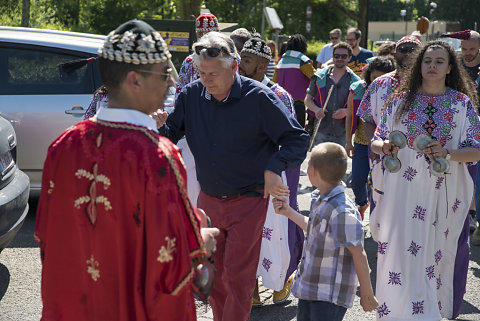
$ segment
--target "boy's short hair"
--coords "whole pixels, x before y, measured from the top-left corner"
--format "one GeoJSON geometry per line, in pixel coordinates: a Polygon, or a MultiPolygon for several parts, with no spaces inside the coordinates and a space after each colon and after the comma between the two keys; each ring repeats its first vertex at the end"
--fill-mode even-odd
{"type": "Polygon", "coordinates": [[[342,181],[345,176],[347,168],[347,155],[344,147],[336,143],[326,142],[318,145],[313,149],[310,158],[309,163],[314,169],[318,171],[321,178],[327,183],[332,185],[336,185],[342,181]]]}

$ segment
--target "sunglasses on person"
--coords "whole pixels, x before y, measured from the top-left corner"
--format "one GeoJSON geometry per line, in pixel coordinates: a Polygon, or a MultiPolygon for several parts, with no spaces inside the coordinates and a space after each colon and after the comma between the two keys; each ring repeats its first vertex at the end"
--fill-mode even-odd
{"type": "Polygon", "coordinates": [[[348,55],[346,54],[333,54],[333,57],[336,59],[341,59],[339,58],[343,59],[347,59],[348,57],[348,55]]]}
{"type": "Polygon", "coordinates": [[[203,50],[206,50],[207,55],[212,58],[218,57],[221,53],[222,51],[228,56],[230,56],[230,54],[221,48],[210,47],[200,46],[196,46],[195,49],[195,53],[198,55],[200,55],[203,50]]]}
{"type": "Polygon", "coordinates": [[[340,38],[338,37],[332,37],[331,35],[330,40],[337,40],[340,38]]]}
{"type": "Polygon", "coordinates": [[[172,74],[171,73],[172,69],[170,68],[166,69],[167,73],[165,73],[149,70],[137,70],[137,72],[141,73],[145,73],[156,74],[164,77],[160,78],[164,81],[168,81],[172,74]]]}
{"type": "Polygon", "coordinates": [[[402,54],[412,53],[417,48],[413,47],[401,47],[396,50],[402,54]]]}

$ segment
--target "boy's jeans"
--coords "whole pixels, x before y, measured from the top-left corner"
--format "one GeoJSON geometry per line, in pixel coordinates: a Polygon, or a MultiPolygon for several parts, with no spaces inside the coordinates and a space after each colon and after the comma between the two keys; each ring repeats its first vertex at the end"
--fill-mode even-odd
{"type": "Polygon", "coordinates": [[[328,302],[324,301],[314,301],[298,299],[297,321],[342,321],[347,309],[347,308],[328,302]]]}

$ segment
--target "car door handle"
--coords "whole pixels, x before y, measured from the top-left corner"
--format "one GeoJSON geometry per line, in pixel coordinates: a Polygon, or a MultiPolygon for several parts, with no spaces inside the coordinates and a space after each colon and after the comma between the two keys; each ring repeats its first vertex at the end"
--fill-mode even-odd
{"type": "Polygon", "coordinates": [[[78,115],[82,115],[86,112],[85,111],[82,106],[74,106],[69,110],[65,110],[66,115],[67,114],[78,115]]]}

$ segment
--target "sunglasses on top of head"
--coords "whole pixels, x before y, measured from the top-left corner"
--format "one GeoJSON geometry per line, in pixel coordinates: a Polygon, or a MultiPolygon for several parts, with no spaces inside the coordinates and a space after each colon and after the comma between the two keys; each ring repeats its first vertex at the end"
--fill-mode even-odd
{"type": "Polygon", "coordinates": [[[333,54],[333,56],[335,59],[339,59],[339,58],[343,59],[347,59],[348,57],[348,55],[346,54],[333,54]]]}
{"type": "Polygon", "coordinates": [[[200,46],[196,46],[195,49],[195,53],[198,55],[200,55],[203,50],[206,50],[206,52],[208,56],[213,58],[217,57],[222,53],[220,52],[224,51],[224,55],[231,57],[229,53],[225,52],[224,50],[220,48],[200,46]]]}

